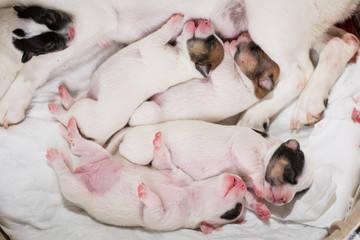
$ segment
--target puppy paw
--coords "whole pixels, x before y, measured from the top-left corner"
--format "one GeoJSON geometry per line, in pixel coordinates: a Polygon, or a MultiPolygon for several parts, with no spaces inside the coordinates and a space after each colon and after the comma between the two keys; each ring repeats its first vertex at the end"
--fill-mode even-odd
{"type": "Polygon", "coordinates": [[[59,151],[58,150],[54,148],[51,148],[47,150],[47,152],[46,156],[47,160],[51,162],[61,159],[61,155],[59,151]]]}
{"type": "Polygon", "coordinates": [[[66,88],[62,85],[61,84],[58,88],[59,95],[61,99],[62,103],[62,104],[66,110],[70,109],[70,108],[74,103],[75,102],[73,98],[71,97],[66,88]]]}
{"type": "Polygon", "coordinates": [[[183,20],[184,16],[181,14],[175,14],[171,16],[170,19],[171,23],[175,23],[173,24],[179,23],[183,20]]]}
{"type": "Polygon", "coordinates": [[[249,109],[242,115],[237,125],[243,126],[250,127],[257,130],[262,131],[266,131],[268,128],[270,124],[270,120],[269,118],[263,111],[255,109],[249,109]]]}
{"type": "Polygon", "coordinates": [[[147,194],[147,188],[145,184],[143,183],[141,183],[138,187],[137,192],[138,190],[138,196],[141,200],[142,199],[146,198],[147,194]]]}
{"type": "Polygon", "coordinates": [[[315,94],[310,95],[306,94],[302,94],[297,102],[296,107],[293,113],[291,122],[289,128],[299,130],[304,126],[311,126],[319,122],[322,118],[327,105],[327,96],[323,97],[315,94]]]}
{"type": "Polygon", "coordinates": [[[269,210],[266,206],[265,204],[261,204],[263,205],[259,205],[256,210],[256,215],[257,213],[258,218],[264,221],[265,221],[269,220],[271,215],[270,216],[270,212],[269,210]]]}

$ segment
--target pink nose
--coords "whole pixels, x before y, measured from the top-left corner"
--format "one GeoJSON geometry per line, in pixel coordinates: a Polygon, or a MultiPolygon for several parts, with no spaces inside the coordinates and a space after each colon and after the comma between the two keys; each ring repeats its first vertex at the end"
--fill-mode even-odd
{"type": "Polygon", "coordinates": [[[70,27],[67,33],[69,37],[70,41],[72,41],[73,40],[75,35],[75,31],[74,27],[70,27]]]}
{"type": "Polygon", "coordinates": [[[241,180],[240,179],[239,183],[242,189],[245,190],[247,187],[245,183],[246,182],[244,182],[241,180]]]}

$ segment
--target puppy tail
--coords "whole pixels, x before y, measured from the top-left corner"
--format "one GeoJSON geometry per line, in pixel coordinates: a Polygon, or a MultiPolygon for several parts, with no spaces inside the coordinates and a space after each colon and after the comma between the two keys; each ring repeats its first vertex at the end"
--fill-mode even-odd
{"type": "Polygon", "coordinates": [[[129,121],[129,126],[134,126],[147,125],[160,123],[162,120],[162,111],[160,107],[156,102],[152,101],[146,101],[135,110],[131,117],[129,121]]]}

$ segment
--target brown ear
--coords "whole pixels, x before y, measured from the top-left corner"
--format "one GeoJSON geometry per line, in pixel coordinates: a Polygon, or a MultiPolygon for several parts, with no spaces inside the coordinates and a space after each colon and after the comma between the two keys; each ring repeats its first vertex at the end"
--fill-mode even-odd
{"type": "Polygon", "coordinates": [[[288,140],[285,144],[285,146],[295,151],[296,149],[297,151],[300,147],[300,145],[298,141],[294,139],[292,139],[288,140]]]}
{"type": "Polygon", "coordinates": [[[200,223],[200,227],[201,231],[205,234],[207,234],[211,233],[214,229],[214,227],[208,223],[204,221],[200,223]]]}

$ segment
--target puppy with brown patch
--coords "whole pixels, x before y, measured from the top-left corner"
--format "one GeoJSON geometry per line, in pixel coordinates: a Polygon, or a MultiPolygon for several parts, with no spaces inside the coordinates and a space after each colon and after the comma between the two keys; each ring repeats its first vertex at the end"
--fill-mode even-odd
{"type": "Polygon", "coordinates": [[[170,120],[191,119],[203,120],[211,122],[217,122],[237,114],[245,110],[265,96],[268,92],[272,90],[279,74],[279,67],[256,45],[252,42],[248,33],[244,33],[231,43],[225,42],[225,56],[222,62],[212,73],[208,79],[197,79],[171,87],[166,91],[155,95],[148,101],[142,104],[132,115],[129,124],[133,126],[159,123],[170,120]]]}
{"type": "MultiPolygon", "coordinates": [[[[14,79],[17,73],[26,62],[30,61],[32,57],[62,50],[68,47],[74,36],[74,29],[72,23],[71,17],[67,14],[63,12],[51,9],[47,9],[37,6],[21,7],[17,5],[12,8],[4,8],[0,9],[0,22],[1,24],[0,33],[0,99],[14,79]]],[[[8,125],[4,124],[5,128],[8,125]]]]}
{"type": "Polygon", "coordinates": [[[157,31],[121,50],[106,61],[92,76],[92,86],[86,97],[75,102],[67,93],[64,88],[59,88],[64,107],[69,111],[63,110],[54,104],[49,103],[49,109],[61,123],[66,124],[72,116],[77,120],[79,128],[84,135],[102,144],[117,131],[126,125],[133,111],[143,102],[155,94],[166,90],[171,86],[196,78],[200,78],[204,75],[208,76],[210,69],[216,68],[223,58],[223,50],[220,39],[212,42],[206,49],[210,52],[207,56],[218,56],[210,61],[206,58],[200,58],[198,62],[192,62],[190,57],[193,53],[191,48],[187,50],[187,41],[193,39],[206,39],[210,36],[215,36],[213,25],[207,20],[192,21],[188,21],[185,25],[181,34],[176,39],[175,47],[168,43],[177,31],[183,20],[183,16],[175,15],[157,31]],[[209,65],[211,68],[196,67],[209,65]]]}
{"type": "Polygon", "coordinates": [[[158,124],[125,128],[115,135],[107,147],[108,152],[118,153],[134,163],[144,165],[151,163],[153,167],[159,167],[154,157],[154,149],[152,141],[157,132],[161,132],[163,142],[161,146],[163,154],[176,166],[182,170],[195,180],[205,179],[225,172],[239,175],[245,182],[248,188],[253,188],[256,196],[249,192],[245,195],[246,205],[255,211],[260,219],[268,220],[270,212],[258,197],[262,198],[276,205],[282,205],[290,202],[296,193],[309,187],[313,179],[313,169],[309,160],[305,161],[305,157],[297,141],[293,139],[283,142],[275,137],[246,127],[232,125],[228,126],[193,120],[179,120],[158,124]]]}

